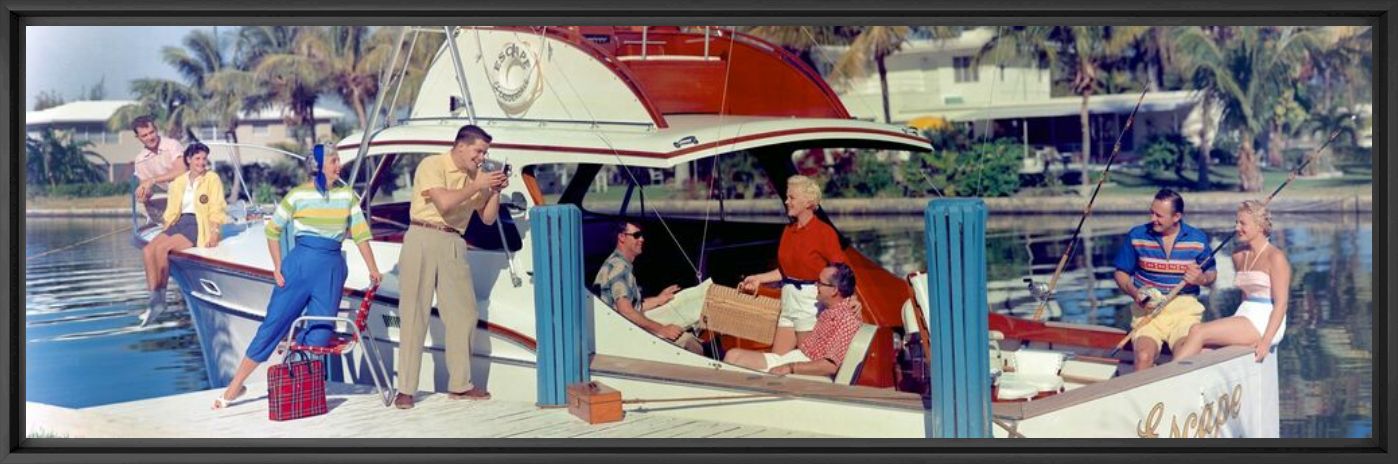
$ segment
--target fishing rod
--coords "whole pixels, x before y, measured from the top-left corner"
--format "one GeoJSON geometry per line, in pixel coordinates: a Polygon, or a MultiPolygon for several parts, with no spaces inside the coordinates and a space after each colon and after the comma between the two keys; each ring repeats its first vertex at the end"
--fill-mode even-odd
{"type": "MultiPolygon", "coordinates": [[[[1115,347],[1107,357],[1113,357],[1117,354],[1139,329],[1149,324],[1175,299],[1188,284],[1183,280],[1173,288],[1170,293],[1146,315],[1133,325],[1133,329],[1117,343],[1115,347]]],[[[1287,179],[1281,184],[1264,199],[1262,203],[1265,207],[1288,185],[1297,178],[1301,171],[1317,158],[1319,154],[1337,138],[1343,127],[1334,130],[1324,144],[1319,147],[1298,166],[1289,173],[1287,179]]],[[[1218,247],[1214,248],[1210,254],[1202,261],[1201,266],[1205,265],[1211,260],[1235,238],[1237,234],[1230,234],[1218,247]]]]}
{"type": "MultiPolygon", "coordinates": [[[[1026,278],[1032,296],[1038,300],[1038,304],[1031,318],[1036,321],[1040,320],[1064,268],[1074,252],[1078,238],[1089,215],[1090,215],[1096,199],[1120,150],[1123,137],[1134,123],[1134,119],[1149,88],[1142,91],[1133,109],[1120,132],[1105,167],[1093,192],[1068,243],[1068,247],[1062,255],[1054,273],[1046,286],[1041,286],[1030,278],[1026,278]]],[[[1087,179],[1083,179],[1084,185],[1087,179]]]]}

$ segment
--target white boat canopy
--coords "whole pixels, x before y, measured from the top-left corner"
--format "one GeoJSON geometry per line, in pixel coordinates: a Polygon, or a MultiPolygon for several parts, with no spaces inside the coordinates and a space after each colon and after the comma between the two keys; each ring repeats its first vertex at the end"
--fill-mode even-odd
{"type": "MultiPolygon", "coordinates": [[[[557,163],[576,163],[621,164],[641,167],[666,168],[690,161],[732,152],[782,144],[813,148],[866,148],[924,152],[932,150],[930,143],[911,128],[901,128],[861,120],[700,115],[668,116],[670,127],[659,129],[648,127],[570,122],[482,121],[478,124],[492,136],[491,152],[502,154],[516,164],[557,163]]],[[[439,153],[449,150],[458,129],[467,122],[463,119],[437,119],[426,121],[413,121],[379,131],[373,135],[367,152],[369,156],[392,153],[439,153]]],[[[361,132],[352,134],[335,145],[343,159],[353,159],[363,136],[361,132]]]]}

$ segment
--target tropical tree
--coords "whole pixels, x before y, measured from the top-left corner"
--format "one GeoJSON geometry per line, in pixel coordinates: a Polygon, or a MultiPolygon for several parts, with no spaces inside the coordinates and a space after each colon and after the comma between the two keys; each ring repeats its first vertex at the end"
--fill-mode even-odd
{"type": "Polygon", "coordinates": [[[153,115],[158,121],[165,121],[164,133],[178,136],[188,133],[190,128],[212,122],[210,113],[216,111],[209,106],[210,100],[206,84],[209,77],[228,66],[227,53],[221,40],[211,31],[196,29],[185,36],[182,41],[183,47],[167,46],[161,49],[162,59],[179,73],[184,82],[162,79],[138,79],[132,82],[132,91],[137,97],[137,103],[119,109],[107,123],[112,130],[124,130],[135,117],[147,114],[153,115]]]}
{"type": "Polygon", "coordinates": [[[1334,106],[1352,107],[1358,100],[1360,91],[1370,88],[1372,72],[1372,28],[1367,26],[1335,26],[1319,31],[1321,46],[1311,54],[1301,70],[1301,81],[1308,82],[1314,90],[1318,110],[1327,111],[1334,106]]]}
{"type": "Polygon", "coordinates": [[[799,57],[814,69],[819,69],[818,62],[836,63],[838,59],[822,55],[825,46],[848,46],[855,32],[844,26],[749,26],[738,29],[744,32],[761,38],[786,49],[799,57]]]}
{"type": "Polygon", "coordinates": [[[315,27],[307,27],[297,34],[289,51],[262,55],[252,69],[265,89],[278,101],[286,105],[292,123],[299,128],[299,138],[308,147],[315,144],[314,126],[315,122],[314,108],[321,95],[330,88],[332,81],[331,70],[326,67],[318,47],[322,46],[315,27]]]}
{"type": "Polygon", "coordinates": [[[836,64],[832,73],[832,79],[836,81],[850,80],[866,75],[867,64],[872,61],[878,73],[881,95],[884,122],[892,124],[888,88],[886,58],[903,47],[912,31],[910,26],[865,26],[860,28],[849,47],[836,64]]]}
{"type": "Polygon", "coordinates": [[[1195,87],[1216,99],[1223,107],[1223,118],[1214,123],[1240,132],[1240,146],[1238,156],[1239,189],[1249,192],[1261,191],[1262,179],[1255,147],[1256,137],[1266,129],[1277,101],[1284,93],[1284,86],[1293,85],[1296,71],[1317,43],[1317,36],[1312,30],[1292,28],[1237,27],[1209,29],[1189,27],[1177,29],[1173,41],[1187,76],[1195,87]]]}
{"type": "Polygon", "coordinates": [[[73,183],[100,182],[104,176],[102,170],[92,163],[86,158],[97,154],[91,149],[93,142],[84,140],[76,140],[70,133],[58,132],[46,127],[37,138],[26,137],[26,171],[29,183],[40,185],[45,182],[51,187],[61,184],[73,183]]]}
{"type": "Polygon", "coordinates": [[[117,109],[107,122],[108,128],[115,131],[128,130],[131,122],[136,118],[143,115],[150,115],[157,121],[164,121],[159,128],[163,134],[186,134],[189,128],[198,125],[202,119],[200,112],[204,103],[202,97],[197,90],[179,82],[163,79],[154,79],[145,78],[132,80],[131,91],[136,97],[136,102],[117,109]]]}
{"type": "MultiPolygon", "coordinates": [[[[1301,126],[1301,130],[1314,137],[1320,137],[1323,143],[1331,134],[1338,133],[1337,139],[1331,145],[1331,152],[1337,152],[1340,147],[1353,147],[1357,145],[1360,129],[1357,115],[1341,107],[1332,107],[1325,113],[1312,113],[1306,121],[1301,126]]],[[[1308,165],[1301,174],[1312,175],[1328,170],[1329,164],[1327,159],[1322,157],[1308,165]]]]}
{"type": "Polygon", "coordinates": [[[1102,67],[1111,61],[1118,59],[1143,35],[1150,31],[1150,27],[1142,26],[1017,26],[998,28],[995,35],[983,47],[977,58],[982,59],[990,56],[1031,58],[1050,69],[1061,67],[1066,68],[1071,91],[1082,97],[1080,108],[1080,122],[1082,138],[1079,160],[1082,170],[1081,177],[1085,186],[1089,177],[1087,168],[1092,152],[1090,114],[1090,99],[1103,85],[1102,67]]]}

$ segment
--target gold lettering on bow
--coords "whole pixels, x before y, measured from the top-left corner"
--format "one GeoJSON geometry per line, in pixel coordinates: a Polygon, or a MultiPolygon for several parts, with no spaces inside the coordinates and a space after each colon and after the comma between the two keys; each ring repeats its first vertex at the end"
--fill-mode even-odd
{"type": "MultiPolygon", "coordinates": [[[[1171,416],[1169,438],[1183,438],[1187,437],[1208,438],[1220,436],[1229,422],[1241,414],[1243,385],[1234,385],[1231,390],[1220,395],[1215,400],[1207,402],[1197,411],[1191,411],[1182,421],[1179,416],[1171,416]]],[[[1137,435],[1141,438],[1158,438],[1160,434],[1159,429],[1165,415],[1165,402],[1157,402],[1142,420],[1138,422],[1137,435]]]]}

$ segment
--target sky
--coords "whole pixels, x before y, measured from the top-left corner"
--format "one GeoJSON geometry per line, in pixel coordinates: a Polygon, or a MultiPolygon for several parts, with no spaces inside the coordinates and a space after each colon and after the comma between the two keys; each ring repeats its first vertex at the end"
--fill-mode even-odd
{"type": "MultiPolygon", "coordinates": [[[[161,49],[166,46],[183,47],[182,40],[191,31],[197,29],[213,30],[213,26],[26,26],[25,78],[25,111],[32,111],[38,95],[46,91],[56,91],[68,102],[79,100],[86,90],[104,79],[107,100],[135,99],[130,90],[131,80],[140,78],[183,79],[176,70],[162,59],[161,49]]],[[[336,97],[322,96],[316,105],[347,114],[351,111],[336,97]]],[[[220,26],[220,35],[234,30],[237,26],[220,26]]]]}
{"type": "Polygon", "coordinates": [[[197,27],[185,26],[26,26],[25,78],[26,110],[32,110],[37,96],[43,91],[56,91],[67,101],[76,100],[84,88],[92,87],[104,77],[107,99],[130,99],[130,80],[144,77],[179,79],[178,73],[161,59],[160,51],[163,46],[179,46],[183,36],[197,27]]]}

